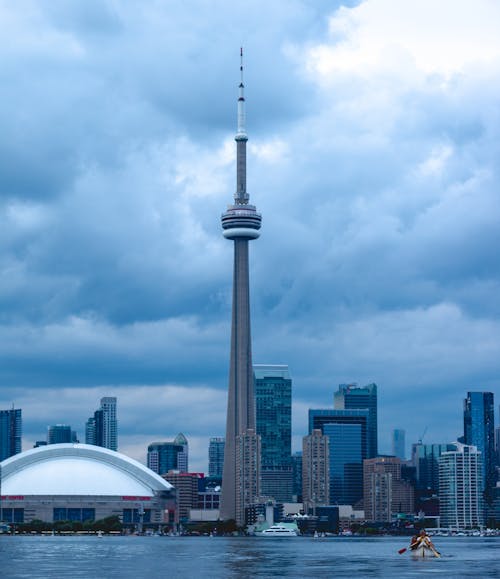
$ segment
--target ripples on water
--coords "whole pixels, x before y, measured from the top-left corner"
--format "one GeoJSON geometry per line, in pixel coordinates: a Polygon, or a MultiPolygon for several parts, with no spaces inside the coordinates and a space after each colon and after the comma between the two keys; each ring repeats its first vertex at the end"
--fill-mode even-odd
{"type": "Polygon", "coordinates": [[[435,538],[435,544],[442,554],[442,559],[413,560],[408,553],[399,555],[397,550],[408,545],[407,538],[401,537],[363,539],[355,537],[316,539],[303,537],[282,539],[257,538],[187,537],[22,537],[0,536],[0,575],[1,579],[88,578],[94,579],[163,578],[258,578],[281,577],[311,578],[330,577],[451,577],[500,578],[500,538],[435,538]]]}

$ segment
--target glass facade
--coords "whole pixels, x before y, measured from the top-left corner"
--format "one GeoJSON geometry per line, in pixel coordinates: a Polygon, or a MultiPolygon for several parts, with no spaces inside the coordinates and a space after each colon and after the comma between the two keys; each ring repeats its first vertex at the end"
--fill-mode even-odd
{"type": "Polygon", "coordinates": [[[82,522],[95,520],[95,508],[61,507],[55,507],[53,510],[53,522],[61,521],[82,522]]]}
{"type": "Polygon", "coordinates": [[[158,443],[153,443],[148,446],[147,465],[149,468],[158,474],[163,475],[172,470],[181,470],[179,463],[179,456],[183,456],[184,450],[183,445],[176,444],[173,442],[156,442],[158,443]]]}
{"type": "Polygon", "coordinates": [[[24,508],[2,508],[0,511],[1,515],[0,516],[0,521],[7,523],[24,523],[24,508]]]}
{"type": "Polygon", "coordinates": [[[423,444],[420,443],[412,445],[412,461],[416,474],[416,489],[431,490],[437,493],[439,486],[439,458],[443,452],[452,451],[456,450],[456,444],[423,444]]]}
{"type": "Polygon", "coordinates": [[[221,437],[211,437],[209,443],[209,449],[208,453],[209,457],[208,469],[209,477],[222,478],[224,458],[225,438],[221,437]]]}
{"type": "Polygon", "coordinates": [[[346,504],[353,505],[363,497],[363,460],[368,456],[368,427],[369,409],[349,410],[309,409],[309,432],[318,429],[329,438],[329,446],[330,500],[332,504],[346,504]]]}
{"type": "Polygon", "coordinates": [[[254,373],[256,408],[256,429],[261,438],[261,492],[263,496],[271,497],[281,502],[291,501],[293,490],[293,474],[291,454],[291,412],[292,384],[287,365],[253,365],[254,373]]]}
{"type": "Polygon", "coordinates": [[[368,409],[367,449],[367,458],[375,458],[378,454],[378,433],[377,400],[377,387],[375,383],[360,387],[356,384],[340,384],[337,392],[334,393],[334,409],[341,410],[368,409]]]}
{"type": "Polygon", "coordinates": [[[488,493],[494,486],[496,481],[495,464],[494,419],[494,395],[490,392],[468,392],[467,397],[464,401],[464,440],[465,444],[475,446],[482,455],[482,469],[483,491],[487,491],[487,496],[492,493],[488,493]]]}
{"type": "Polygon", "coordinates": [[[21,409],[12,409],[8,410],[0,410],[0,462],[12,456],[21,452],[22,434],[22,413],[21,409]]]}
{"type": "Polygon", "coordinates": [[[405,432],[405,430],[401,429],[394,429],[392,433],[392,451],[393,455],[403,461],[406,459],[405,432]]]}
{"type": "Polygon", "coordinates": [[[354,505],[363,498],[363,464],[362,441],[362,424],[336,424],[324,424],[323,434],[329,437],[329,463],[330,483],[329,496],[330,504],[354,505]]]}

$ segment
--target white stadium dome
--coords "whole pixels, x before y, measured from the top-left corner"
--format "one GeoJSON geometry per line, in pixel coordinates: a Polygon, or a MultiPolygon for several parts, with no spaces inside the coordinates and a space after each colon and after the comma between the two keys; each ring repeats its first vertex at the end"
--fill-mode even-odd
{"type": "Polygon", "coordinates": [[[96,446],[83,444],[55,444],[29,450],[11,457],[1,463],[1,495],[49,495],[122,496],[139,495],[143,497],[152,497],[159,492],[172,490],[172,485],[142,464],[120,453],[96,446]]]}

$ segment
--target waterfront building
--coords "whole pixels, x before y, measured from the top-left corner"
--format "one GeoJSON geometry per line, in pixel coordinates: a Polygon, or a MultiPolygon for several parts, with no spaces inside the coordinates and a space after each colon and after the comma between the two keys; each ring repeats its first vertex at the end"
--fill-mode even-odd
{"type": "Polygon", "coordinates": [[[292,382],[287,365],[254,365],[255,394],[256,406],[256,430],[261,439],[261,492],[263,496],[274,499],[279,502],[291,502],[293,490],[293,472],[291,456],[291,414],[292,382]]]}
{"type": "Polygon", "coordinates": [[[203,473],[197,473],[181,472],[177,470],[172,470],[161,476],[166,480],[176,489],[176,523],[185,524],[190,518],[190,510],[198,508],[198,496],[200,489],[200,480],[204,477],[203,473]]]}
{"type": "Polygon", "coordinates": [[[406,460],[405,434],[405,430],[401,429],[394,429],[392,433],[392,451],[393,455],[397,457],[402,461],[406,460]]]}
{"type": "Polygon", "coordinates": [[[212,437],[209,442],[208,459],[208,471],[209,477],[213,477],[222,479],[223,469],[224,455],[225,441],[224,437],[212,437]]]}
{"type": "Polygon", "coordinates": [[[100,408],[94,412],[94,415],[87,420],[85,427],[85,440],[86,444],[92,444],[116,451],[118,445],[117,422],[117,397],[102,397],[100,403],[100,408]]]}
{"type": "Polygon", "coordinates": [[[334,393],[334,409],[339,410],[368,409],[367,441],[367,458],[373,458],[377,456],[378,452],[378,434],[377,401],[377,386],[373,383],[361,387],[354,383],[352,384],[340,384],[337,392],[334,393]]]}
{"type": "Polygon", "coordinates": [[[329,496],[330,504],[355,504],[363,499],[363,460],[367,458],[368,452],[368,433],[369,409],[346,410],[309,409],[309,433],[318,428],[329,437],[329,470],[330,492],[329,496]]]}
{"type": "Polygon", "coordinates": [[[363,499],[363,462],[362,423],[349,424],[341,423],[332,423],[323,425],[323,434],[329,438],[330,491],[329,499],[330,505],[355,505],[363,499]]]}
{"type": "Polygon", "coordinates": [[[440,508],[440,525],[447,528],[458,529],[463,529],[479,527],[485,523],[484,513],[483,488],[482,476],[483,470],[481,453],[475,446],[467,445],[455,442],[456,450],[443,452],[439,458],[439,486],[440,508]]]}
{"type": "Polygon", "coordinates": [[[22,448],[22,410],[13,408],[8,410],[0,410],[0,460],[4,460],[21,452],[22,448]]]}
{"type": "Polygon", "coordinates": [[[363,465],[364,494],[363,502],[366,520],[370,522],[384,523],[393,521],[398,514],[414,514],[414,491],[412,485],[401,478],[401,459],[393,456],[380,456],[378,457],[364,460],[363,465]]]}
{"type": "Polygon", "coordinates": [[[303,459],[302,451],[295,451],[292,456],[293,478],[293,500],[296,502],[302,502],[302,489],[303,483],[302,479],[303,459]]]}
{"type": "Polygon", "coordinates": [[[313,429],[310,435],[303,437],[302,462],[302,497],[305,513],[315,513],[316,507],[329,505],[330,474],[329,461],[329,437],[323,434],[321,429],[313,429]]]}
{"type": "MultiPolygon", "coordinates": [[[[238,468],[235,474],[235,481],[237,492],[239,499],[236,505],[235,521],[240,525],[248,524],[246,514],[248,509],[258,502],[261,492],[261,466],[260,462],[261,444],[260,438],[253,429],[248,429],[236,437],[235,444],[236,448],[235,457],[236,464],[238,468]]],[[[222,494],[224,491],[224,479],[223,477],[222,494]]],[[[221,501],[225,495],[221,494],[221,501]]]]}
{"type": "MultiPolygon", "coordinates": [[[[222,520],[235,519],[238,524],[243,524],[245,508],[250,505],[245,501],[253,501],[255,497],[245,491],[236,481],[245,479],[242,474],[244,466],[238,462],[243,456],[240,447],[239,437],[245,437],[248,431],[255,431],[255,399],[253,379],[250,318],[249,277],[249,242],[259,237],[259,230],[261,226],[261,216],[256,210],[255,206],[249,204],[249,196],[246,189],[246,145],[248,140],[245,123],[245,104],[243,74],[243,62],[240,63],[241,79],[239,87],[238,110],[238,124],[236,137],[236,191],[233,203],[222,216],[223,237],[232,241],[234,246],[233,279],[233,292],[230,358],[224,464],[221,503],[221,516],[222,520]]],[[[260,464],[260,457],[253,457],[251,462],[260,464]]],[[[254,448],[259,450],[260,444],[255,444],[254,448]]]]}
{"type": "Polygon", "coordinates": [[[56,424],[48,427],[47,434],[47,444],[74,443],[78,443],[76,432],[71,429],[71,426],[62,424],[56,424]]]}
{"type": "Polygon", "coordinates": [[[175,494],[170,484],[138,462],[114,451],[92,445],[76,444],[55,444],[32,449],[9,458],[1,462],[2,484],[2,521],[23,523],[38,519],[45,522],[98,520],[118,514],[123,522],[133,527],[138,521],[141,512],[143,522],[157,528],[172,523],[175,507],[175,494]]]}
{"type": "Polygon", "coordinates": [[[487,499],[490,499],[491,491],[496,482],[495,458],[494,423],[494,396],[492,392],[468,392],[467,397],[464,401],[464,444],[475,446],[482,456],[482,478],[483,490],[487,499]]]}
{"type": "Polygon", "coordinates": [[[456,450],[456,444],[423,444],[419,442],[412,445],[412,463],[415,469],[416,488],[420,490],[432,491],[437,493],[439,488],[439,457],[445,452],[456,450]]]}
{"type": "Polygon", "coordinates": [[[170,471],[178,471],[182,473],[188,472],[188,441],[181,432],[172,442],[154,442],[148,445],[147,454],[147,466],[156,473],[162,475],[170,471]]]}

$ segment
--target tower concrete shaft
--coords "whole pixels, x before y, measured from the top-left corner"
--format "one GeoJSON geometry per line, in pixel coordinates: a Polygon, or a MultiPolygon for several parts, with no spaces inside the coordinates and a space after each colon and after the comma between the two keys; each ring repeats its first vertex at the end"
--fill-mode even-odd
{"type": "MultiPolygon", "coordinates": [[[[240,526],[244,521],[245,507],[252,503],[254,499],[240,485],[241,477],[236,475],[244,470],[242,455],[248,463],[249,458],[246,453],[237,452],[239,437],[247,436],[248,431],[255,431],[255,399],[253,381],[250,317],[249,268],[248,241],[258,237],[261,224],[261,217],[256,208],[248,203],[249,196],[246,190],[246,151],[245,106],[243,75],[243,67],[241,63],[241,81],[239,87],[238,110],[238,127],[235,139],[237,144],[237,181],[234,202],[222,216],[223,235],[234,242],[233,302],[232,309],[231,345],[229,377],[226,434],[220,514],[222,520],[235,519],[240,526]]],[[[260,457],[256,456],[250,463],[260,464],[260,457]]],[[[258,452],[260,444],[251,446],[258,452]]],[[[258,493],[258,484],[253,487],[258,493]]]]}

